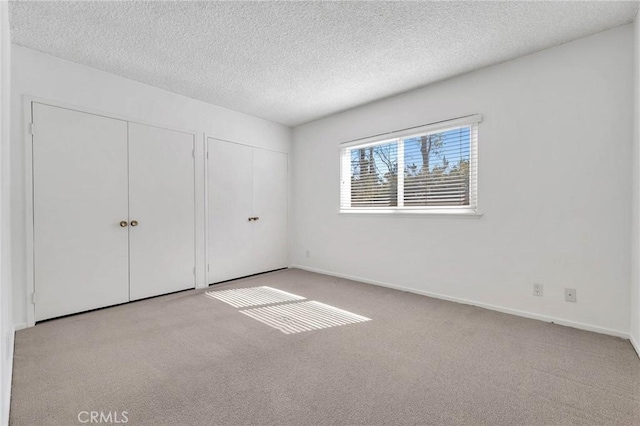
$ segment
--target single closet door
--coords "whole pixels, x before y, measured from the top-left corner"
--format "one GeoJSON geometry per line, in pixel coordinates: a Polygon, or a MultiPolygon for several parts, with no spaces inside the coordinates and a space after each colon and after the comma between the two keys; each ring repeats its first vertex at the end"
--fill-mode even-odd
{"type": "Polygon", "coordinates": [[[208,240],[208,283],[214,283],[253,274],[256,270],[253,261],[253,222],[248,219],[253,216],[253,148],[244,145],[208,138],[208,240]]]}
{"type": "Polygon", "coordinates": [[[129,123],[129,198],[130,270],[130,299],[135,300],[195,287],[195,237],[194,172],[194,135],[135,123],[129,123]]]}
{"type": "Polygon", "coordinates": [[[254,232],[254,266],[257,272],[263,272],[287,267],[288,249],[288,156],[284,153],[255,148],[253,152],[254,206],[254,216],[258,218],[253,222],[254,232]]]}
{"type": "Polygon", "coordinates": [[[35,317],[37,321],[129,301],[128,270],[127,183],[127,123],[123,121],[41,104],[33,102],[33,159],[35,317]]]}

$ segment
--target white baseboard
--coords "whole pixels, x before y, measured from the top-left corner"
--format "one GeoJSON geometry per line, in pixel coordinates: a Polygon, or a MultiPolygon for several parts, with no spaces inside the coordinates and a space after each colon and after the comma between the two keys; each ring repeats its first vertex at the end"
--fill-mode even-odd
{"type": "Polygon", "coordinates": [[[637,354],[640,359],[640,343],[636,341],[632,335],[630,335],[629,339],[637,354]]]}
{"type": "Polygon", "coordinates": [[[28,328],[28,324],[26,323],[19,323],[21,324],[16,324],[14,327],[16,332],[23,329],[28,328]]]}
{"type": "Polygon", "coordinates": [[[7,383],[2,383],[0,384],[3,388],[8,390],[6,394],[3,393],[3,399],[0,403],[2,404],[2,410],[0,410],[2,414],[2,418],[0,420],[0,425],[7,426],[9,421],[9,417],[11,394],[12,377],[13,363],[14,349],[15,333],[15,326],[14,331],[11,335],[11,338],[9,342],[9,355],[8,374],[6,379],[7,383]]]}
{"type": "MultiPolygon", "coordinates": [[[[630,333],[626,332],[573,321],[548,316],[520,310],[464,299],[407,287],[400,286],[392,284],[325,270],[295,264],[290,267],[308,271],[336,277],[394,289],[426,296],[453,302],[475,306],[491,310],[546,322],[550,322],[561,325],[579,329],[618,337],[626,339],[630,339],[630,333]]],[[[638,347],[636,344],[636,351],[638,347]]]]}

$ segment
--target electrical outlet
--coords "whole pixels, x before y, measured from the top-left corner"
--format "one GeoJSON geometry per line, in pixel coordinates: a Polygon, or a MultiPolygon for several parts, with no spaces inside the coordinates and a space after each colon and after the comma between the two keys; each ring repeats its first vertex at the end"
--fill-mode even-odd
{"type": "Polygon", "coordinates": [[[565,301],[569,302],[573,302],[573,303],[577,302],[577,300],[576,289],[568,288],[566,288],[564,289],[565,293],[565,301]]]}
{"type": "Polygon", "coordinates": [[[533,295],[535,296],[539,296],[539,297],[543,296],[543,284],[541,283],[534,283],[533,286],[533,295]]]}

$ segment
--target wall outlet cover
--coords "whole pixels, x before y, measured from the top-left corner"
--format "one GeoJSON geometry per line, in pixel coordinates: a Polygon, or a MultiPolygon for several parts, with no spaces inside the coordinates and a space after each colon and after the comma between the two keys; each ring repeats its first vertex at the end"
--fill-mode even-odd
{"type": "Polygon", "coordinates": [[[565,301],[574,303],[577,302],[577,298],[576,289],[570,288],[565,288],[565,301]]]}
{"type": "Polygon", "coordinates": [[[541,283],[534,283],[533,286],[533,295],[541,297],[543,294],[543,284],[541,283]]]}

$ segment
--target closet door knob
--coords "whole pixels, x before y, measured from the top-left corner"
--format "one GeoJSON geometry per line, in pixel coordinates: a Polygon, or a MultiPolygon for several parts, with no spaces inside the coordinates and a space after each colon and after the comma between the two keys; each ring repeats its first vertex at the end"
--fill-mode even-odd
{"type": "Polygon", "coordinates": [[[260,219],[259,217],[254,217],[254,221],[255,219],[256,221],[260,219]]]}
{"type": "Polygon", "coordinates": [[[250,217],[249,216],[248,221],[252,221],[256,219],[254,217],[250,217]]]}
{"type": "Polygon", "coordinates": [[[127,223],[126,221],[122,221],[119,223],[120,227],[127,227],[127,223]]]}
{"type": "Polygon", "coordinates": [[[138,221],[134,220],[130,222],[131,226],[136,226],[138,225],[138,221]]]}

